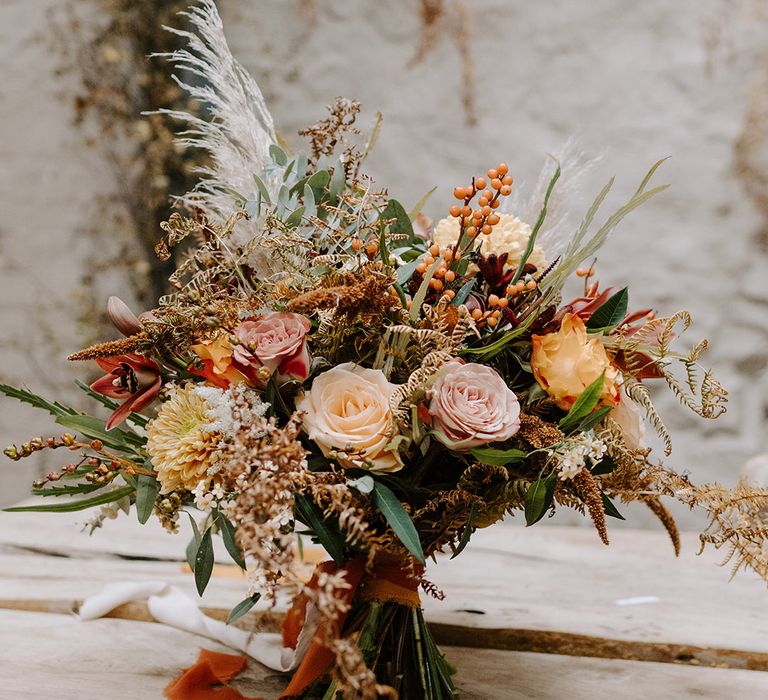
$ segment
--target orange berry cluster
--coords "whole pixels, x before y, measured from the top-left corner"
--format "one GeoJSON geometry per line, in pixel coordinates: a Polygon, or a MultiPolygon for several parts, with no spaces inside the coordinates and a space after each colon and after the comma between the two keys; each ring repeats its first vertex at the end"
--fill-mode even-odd
{"type": "Polygon", "coordinates": [[[513,285],[508,285],[505,290],[508,296],[513,297],[525,291],[531,291],[537,288],[536,280],[531,279],[527,281],[520,281],[513,285]]]}
{"type": "Polygon", "coordinates": [[[453,205],[450,209],[451,216],[460,220],[460,228],[470,239],[474,239],[479,233],[490,235],[495,225],[499,223],[500,216],[493,211],[501,205],[500,197],[511,195],[513,179],[508,173],[508,165],[502,162],[496,168],[492,168],[487,171],[488,181],[484,177],[473,178],[472,186],[466,187],[457,186],[454,190],[454,197],[459,200],[463,200],[463,205],[453,205]],[[470,203],[477,193],[481,193],[477,201],[478,209],[473,209],[470,203]]]}
{"type": "MultiPolygon", "coordinates": [[[[453,270],[449,269],[449,265],[454,261],[460,260],[462,256],[460,251],[455,251],[451,248],[446,248],[441,250],[439,246],[433,243],[428,250],[427,254],[422,258],[416,267],[416,271],[423,275],[439,258],[440,262],[436,267],[429,285],[434,291],[443,291],[445,284],[451,284],[456,278],[456,274],[453,270]]],[[[455,292],[448,290],[446,292],[451,299],[455,296],[455,292]]]]}
{"type": "Polygon", "coordinates": [[[477,308],[471,312],[471,316],[479,326],[486,324],[492,328],[497,326],[501,319],[502,313],[502,309],[498,308],[491,310],[482,311],[481,309],[477,308]]]}
{"type": "Polygon", "coordinates": [[[364,249],[367,256],[372,259],[378,254],[379,246],[378,241],[371,240],[366,244],[361,238],[356,237],[351,240],[350,245],[354,251],[358,252],[364,249]]]}

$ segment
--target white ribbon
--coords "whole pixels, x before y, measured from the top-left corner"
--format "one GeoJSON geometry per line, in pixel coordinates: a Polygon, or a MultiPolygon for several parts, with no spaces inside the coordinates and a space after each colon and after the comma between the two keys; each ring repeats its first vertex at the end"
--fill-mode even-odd
{"type": "Polygon", "coordinates": [[[282,646],[282,635],[275,633],[250,633],[205,615],[194,600],[179,588],[163,582],[120,582],[107,584],[101,592],[85,599],[80,607],[79,616],[83,621],[103,617],[116,608],[127,603],[146,601],[150,614],[159,623],[212,639],[243,653],[272,669],[283,672],[293,671],[304,657],[318,626],[319,614],[311,602],[307,607],[304,625],[300,634],[296,650],[282,646]]]}

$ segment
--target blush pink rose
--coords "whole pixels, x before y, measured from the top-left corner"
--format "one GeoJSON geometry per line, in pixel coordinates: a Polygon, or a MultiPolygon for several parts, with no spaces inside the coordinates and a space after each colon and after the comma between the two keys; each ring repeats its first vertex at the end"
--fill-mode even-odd
{"type": "Polygon", "coordinates": [[[244,321],[235,329],[234,334],[238,342],[233,346],[233,360],[246,367],[266,367],[272,373],[276,373],[279,380],[295,379],[301,381],[305,380],[309,374],[311,360],[305,338],[311,327],[310,320],[300,314],[284,312],[272,312],[254,321],[244,321]]]}
{"type": "Polygon", "coordinates": [[[492,368],[474,363],[465,363],[455,360],[446,364],[439,372],[438,378],[428,395],[430,399],[429,410],[437,438],[453,451],[464,452],[476,447],[509,439],[520,429],[520,407],[515,393],[509,389],[501,376],[492,368]]]}

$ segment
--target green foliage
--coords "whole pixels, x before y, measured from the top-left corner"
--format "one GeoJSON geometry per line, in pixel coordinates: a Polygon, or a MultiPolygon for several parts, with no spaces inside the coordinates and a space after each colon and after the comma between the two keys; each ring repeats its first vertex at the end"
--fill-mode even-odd
{"type": "Polygon", "coordinates": [[[84,510],[91,507],[103,505],[117,501],[126,496],[133,494],[134,490],[133,486],[125,485],[86,499],[69,501],[65,503],[30,505],[5,508],[5,512],[74,512],[84,510]]]}
{"type": "Polygon", "coordinates": [[[380,220],[385,221],[395,220],[389,226],[390,233],[403,234],[408,236],[409,240],[413,239],[414,233],[410,217],[400,202],[394,199],[390,199],[381,214],[380,220]]]}
{"type": "Polygon", "coordinates": [[[554,473],[543,479],[540,477],[530,485],[525,497],[524,512],[526,522],[526,526],[531,526],[540,520],[552,505],[554,496],[554,492],[557,481],[557,475],[554,473]]]}
{"type": "Polygon", "coordinates": [[[473,502],[471,505],[466,525],[464,526],[458,545],[451,558],[452,559],[457,557],[466,547],[470,540],[471,536],[475,530],[475,523],[477,515],[477,504],[473,502]]]}
{"type": "Polygon", "coordinates": [[[504,450],[493,448],[484,447],[482,448],[473,448],[469,451],[478,461],[484,464],[495,466],[505,466],[509,464],[522,462],[529,455],[525,451],[513,448],[504,450]]]}
{"type": "Polygon", "coordinates": [[[425,563],[425,558],[418,533],[410,517],[403,507],[400,501],[391,489],[377,480],[374,486],[374,501],[384,516],[387,522],[409,552],[421,563],[425,563]]]}
{"type": "Polygon", "coordinates": [[[154,477],[147,475],[138,475],[136,483],[136,504],[137,518],[141,524],[145,524],[152,513],[155,501],[159,491],[159,483],[154,477]]]}
{"type": "MultiPolygon", "coordinates": [[[[96,400],[109,409],[113,411],[117,409],[119,405],[117,402],[92,390],[86,383],[76,379],[75,384],[92,398],[96,400]]],[[[140,427],[145,427],[149,420],[148,418],[132,411],[128,416],[126,420],[140,427]]]]}
{"type": "Polygon", "coordinates": [[[611,500],[603,493],[601,493],[601,496],[604,509],[606,515],[622,520],[625,520],[624,516],[620,513],[611,500]]]}
{"type": "Polygon", "coordinates": [[[196,587],[199,595],[202,596],[209,582],[212,573],[214,562],[214,556],[212,536],[212,531],[209,526],[202,535],[195,556],[194,574],[196,587]]]}
{"type": "Polygon", "coordinates": [[[345,540],[335,524],[326,520],[320,508],[312,501],[300,493],[294,496],[296,518],[309,527],[317,540],[326,550],[337,565],[344,564],[344,554],[345,540]]]}
{"type": "Polygon", "coordinates": [[[628,288],[625,287],[610,297],[594,312],[585,325],[589,330],[596,331],[602,331],[611,329],[623,320],[627,314],[628,302],[628,288]]]}
{"type": "Polygon", "coordinates": [[[567,434],[576,431],[584,418],[590,415],[599,403],[602,394],[605,377],[604,371],[596,380],[585,389],[575,402],[566,416],[560,421],[559,426],[561,430],[567,434]]]}
{"type": "Polygon", "coordinates": [[[216,511],[214,516],[220,530],[225,547],[233,560],[244,571],[246,567],[242,550],[236,539],[236,531],[234,526],[226,516],[221,511],[216,511]]]}
{"type": "Polygon", "coordinates": [[[556,170],[548,185],[545,195],[543,205],[536,222],[531,232],[524,252],[517,267],[515,274],[510,284],[518,282],[523,273],[524,267],[534,248],[536,238],[545,220],[549,202],[553,189],[561,174],[560,162],[555,159],[556,165],[556,170]]]}
{"type": "Polygon", "coordinates": [[[230,612],[226,621],[227,625],[231,624],[248,613],[261,598],[261,593],[256,593],[246,598],[235,606],[230,612]]]}

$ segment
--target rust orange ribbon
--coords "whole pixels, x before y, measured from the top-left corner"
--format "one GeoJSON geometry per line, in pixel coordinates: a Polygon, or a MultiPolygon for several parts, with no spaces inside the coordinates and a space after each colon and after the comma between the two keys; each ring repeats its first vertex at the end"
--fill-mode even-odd
{"type": "MultiPolygon", "coordinates": [[[[371,572],[366,573],[366,560],[362,558],[349,561],[339,568],[332,560],[318,564],[308,585],[308,589],[316,589],[320,575],[344,572],[349,587],[340,591],[338,597],[347,607],[357,592],[367,600],[374,599],[396,602],[413,607],[419,606],[418,588],[424,568],[419,567],[412,571],[404,567],[399,559],[388,557],[378,557],[371,572]]],[[[169,700],[262,700],[255,698],[249,699],[225,683],[244,669],[246,661],[244,656],[223,654],[202,649],[197,662],[166,688],[165,693],[169,700]]],[[[347,616],[345,612],[332,621],[321,622],[304,657],[279,700],[298,697],[311,685],[323,677],[331,667],[336,656],[326,643],[339,635],[347,616]]],[[[308,596],[303,592],[295,597],[282,625],[283,646],[295,650],[303,626],[309,601],[308,596]]]]}
{"type": "Polygon", "coordinates": [[[166,687],[164,694],[170,700],[247,700],[240,692],[226,684],[230,679],[242,671],[246,663],[246,656],[225,654],[205,649],[201,649],[197,662],[191,667],[182,672],[179,677],[166,687]]]}

